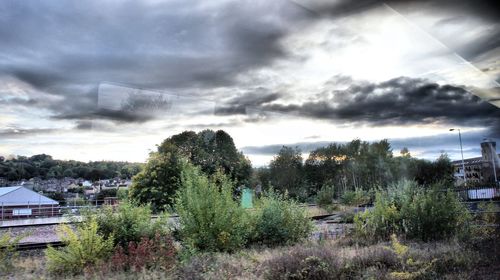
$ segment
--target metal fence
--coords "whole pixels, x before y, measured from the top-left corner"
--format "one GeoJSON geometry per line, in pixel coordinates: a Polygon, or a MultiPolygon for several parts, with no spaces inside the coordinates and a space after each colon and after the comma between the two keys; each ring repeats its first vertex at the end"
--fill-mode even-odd
{"type": "Polygon", "coordinates": [[[24,201],[26,202],[5,202],[0,204],[0,220],[24,219],[31,218],[41,218],[62,216],[68,214],[79,215],[86,209],[97,209],[107,205],[113,206],[118,204],[118,200],[115,198],[107,198],[103,200],[97,200],[85,201],[85,203],[76,203],[62,206],[57,204],[43,204],[36,202],[24,201]]]}

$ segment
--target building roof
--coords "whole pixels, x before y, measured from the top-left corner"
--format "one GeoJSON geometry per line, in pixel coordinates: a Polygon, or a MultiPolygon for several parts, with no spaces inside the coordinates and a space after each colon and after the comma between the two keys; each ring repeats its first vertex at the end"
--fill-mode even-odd
{"type": "Polygon", "coordinates": [[[60,204],[54,200],[35,192],[21,186],[15,186],[13,187],[0,187],[0,205],[7,206],[14,206],[18,205],[22,206],[27,205],[49,205],[60,204]]]}

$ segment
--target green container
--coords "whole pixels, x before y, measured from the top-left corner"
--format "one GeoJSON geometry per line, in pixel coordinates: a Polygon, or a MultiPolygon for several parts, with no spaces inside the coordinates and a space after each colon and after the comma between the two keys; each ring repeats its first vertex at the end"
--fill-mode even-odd
{"type": "Polygon", "coordinates": [[[241,205],[243,209],[253,208],[252,198],[253,194],[253,191],[250,189],[247,188],[243,189],[241,197],[241,205]]]}

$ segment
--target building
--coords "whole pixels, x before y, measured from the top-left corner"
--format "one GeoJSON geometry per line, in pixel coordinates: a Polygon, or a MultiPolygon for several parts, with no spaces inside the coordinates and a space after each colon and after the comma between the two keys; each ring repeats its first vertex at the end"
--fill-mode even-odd
{"type": "Polygon", "coordinates": [[[496,142],[486,139],[481,144],[481,157],[469,158],[464,160],[465,172],[463,169],[462,160],[453,161],[452,163],[455,169],[454,175],[456,186],[464,186],[466,181],[468,186],[495,186],[495,179],[498,182],[500,174],[500,156],[496,151],[496,142]],[[464,174],[466,179],[464,182],[464,174]]]}
{"type": "Polygon", "coordinates": [[[24,218],[28,218],[40,216],[55,216],[59,214],[59,202],[28,189],[21,186],[17,186],[13,187],[0,187],[0,211],[1,219],[24,218]]]}

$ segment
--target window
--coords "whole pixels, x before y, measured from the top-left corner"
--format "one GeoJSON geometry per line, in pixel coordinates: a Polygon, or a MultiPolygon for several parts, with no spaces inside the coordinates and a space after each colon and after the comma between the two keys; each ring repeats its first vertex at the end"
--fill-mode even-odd
{"type": "Polygon", "coordinates": [[[32,209],[14,209],[13,212],[13,216],[14,216],[31,215],[32,213],[32,209]]]}

